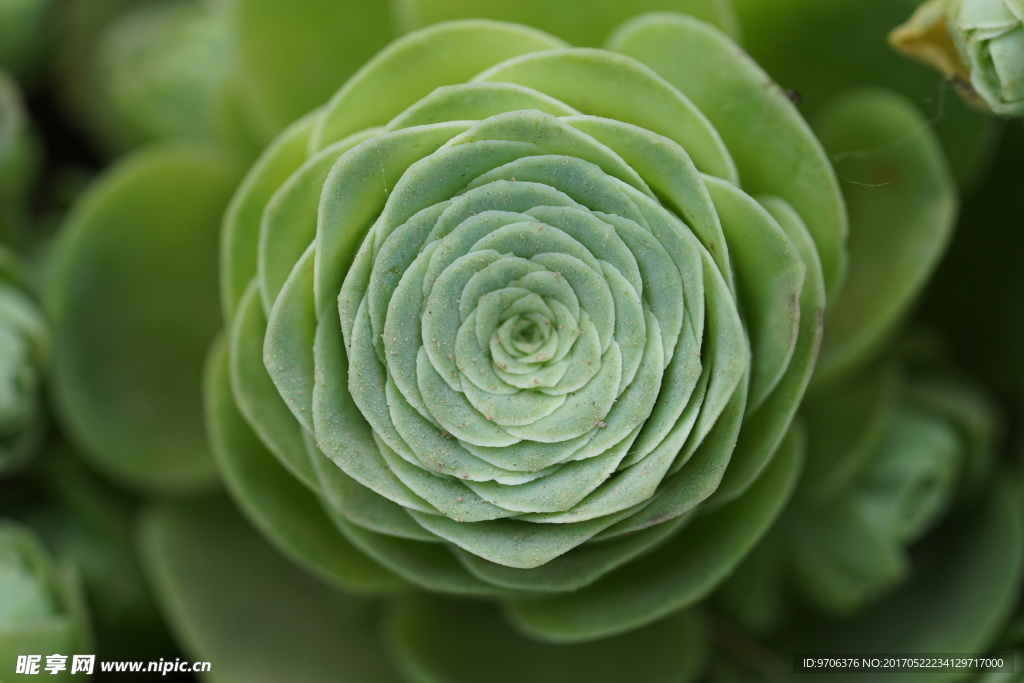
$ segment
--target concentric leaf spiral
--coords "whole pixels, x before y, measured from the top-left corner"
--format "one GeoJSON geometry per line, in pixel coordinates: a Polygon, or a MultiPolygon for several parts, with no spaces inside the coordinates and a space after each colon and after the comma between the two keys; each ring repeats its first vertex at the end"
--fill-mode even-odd
{"type": "Polygon", "coordinates": [[[208,400],[212,440],[230,489],[256,523],[294,559],[348,588],[378,592],[406,581],[434,591],[504,598],[520,628],[551,640],[581,640],[628,630],[693,603],[722,579],[764,531],[789,494],[800,461],[801,435],[791,424],[817,354],[825,299],[842,278],[845,214],[827,158],[785,94],[724,35],[708,24],[679,15],[646,15],[618,29],[604,50],[570,48],[551,36],[516,25],[477,21],[442,24],[405,36],[372,60],[323,107],[293,125],[266,151],[236,194],[224,228],[222,284],[229,331],[208,367],[208,400]]]}

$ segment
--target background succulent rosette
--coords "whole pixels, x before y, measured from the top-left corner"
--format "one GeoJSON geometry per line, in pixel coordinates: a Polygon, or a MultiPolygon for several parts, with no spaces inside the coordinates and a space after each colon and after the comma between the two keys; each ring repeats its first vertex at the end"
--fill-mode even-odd
{"type": "Polygon", "coordinates": [[[824,152],[783,92],[716,27],[681,15],[648,15],[626,24],[609,39],[608,50],[573,49],[551,36],[516,25],[476,21],[440,24],[397,41],[362,69],[324,107],[286,130],[253,167],[228,210],[222,248],[222,288],[228,328],[208,367],[208,411],[213,448],[231,492],[251,519],[285,552],[322,576],[356,591],[381,591],[407,583],[436,592],[499,598],[520,630],[551,641],[580,641],[627,631],[677,611],[708,594],[762,534],[787,498],[798,471],[802,436],[790,426],[816,358],[826,293],[843,273],[845,221],[842,199],[824,152]]]}
{"type": "MultiPolygon", "coordinates": [[[[803,409],[808,427],[808,462],[793,500],[772,529],[720,591],[717,602],[734,637],[717,639],[729,653],[721,662],[715,680],[744,680],[726,664],[731,658],[764,675],[773,670],[788,679],[786,652],[878,651],[888,647],[900,652],[1010,652],[1002,635],[1018,603],[1023,559],[1019,470],[997,460],[998,413],[990,397],[974,382],[948,367],[918,338],[803,409]],[[776,662],[753,663],[736,647],[738,635],[755,636],[778,653],[776,662]]],[[[899,672],[821,673],[820,679],[897,680],[899,672]]],[[[926,680],[973,680],[967,672],[929,672],[926,680]]]]}
{"type": "Polygon", "coordinates": [[[34,455],[43,437],[47,420],[43,406],[43,386],[50,359],[49,329],[36,301],[30,296],[28,285],[30,279],[26,265],[12,252],[0,246],[0,477],[7,476],[24,467],[34,455]]]}
{"type": "MultiPolygon", "coordinates": [[[[55,561],[33,532],[28,527],[6,520],[0,526],[0,584],[5,598],[0,605],[0,663],[6,671],[14,672],[19,657],[28,654],[63,652],[86,652],[91,646],[91,633],[79,579],[73,567],[66,563],[55,561]]],[[[40,657],[37,673],[54,676],[54,680],[74,680],[67,670],[46,672],[46,657],[40,657]]]]}

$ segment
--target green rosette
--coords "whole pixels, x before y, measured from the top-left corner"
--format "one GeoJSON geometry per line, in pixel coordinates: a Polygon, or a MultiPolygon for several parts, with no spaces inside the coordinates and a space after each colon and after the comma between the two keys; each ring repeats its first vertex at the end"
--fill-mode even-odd
{"type": "Polygon", "coordinates": [[[173,645],[145,578],[137,553],[135,533],[139,501],[116,487],[101,480],[61,440],[51,438],[32,468],[3,488],[0,517],[9,517],[30,527],[55,555],[75,565],[94,632],[92,652],[101,660],[147,659],[155,660],[173,653],[173,645]]]}
{"type": "Polygon", "coordinates": [[[158,138],[177,137],[212,140],[220,134],[227,115],[224,88],[231,56],[227,25],[211,2],[156,2],[130,7],[119,14],[101,34],[90,57],[97,82],[89,95],[102,111],[108,134],[127,145],[158,138]]]}
{"type": "Polygon", "coordinates": [[[1019,0],[929,0],[920,6],[908,21],[893,31],[890,40],[897,49],[908,56],[935,68],[954,84],[968,102],[998,115],[1010,117],[1024,116],[1024,4],[1019,0]]]}
{"type": "Polygon", "coordinates": [[[36,656],[37,669],[33,673],[45,675],[52,680],[69,681],[83,678],[82,674],[71,675],[71,656],[90,653],[90,629],[77,577],[71,567],[55,562],[31,532],[26,528],[5,520],[0,525],[0,668],[5,680],[17,680],[23,676],[16,676],[19,656],[36,656]],[[51,672],[45,670],[48,655],[65,655],[64,669],[51,672]]]}
{"type": "Polygon", "coordinates": [[[40,444],[46,424],[42,393],[50,362],[50,332],[39,306],[28,292],[28,274],[24,264],[10,251],[0,247],[0,477],[13,473],[25,465],[36,452],[40,444]]]}
{"type": "MultiPolygon", "coordinates": [[[[907,578],[852,614],[826,616],[817,608],[798,610],[792,623],[764,639],[755,636],[760,626],[745,623],[733,613],[721,621],[714,637],[718,653],[710,680],[722,683],[749,681],[800,681],[809,674],[792,672],[794,653],[894,653],[930,655],[961,653],[984,657],[985,653],[1016,656],[1013,672],[932,671],[915,673],[915,678],[928,683],[964,682],[977,683],[1013,682],[1020,679],[1019,624],[1009,620],[1020,597],[1024,563],[1024,530],[1019,476],[1002,470],[972,497],[956,502],[942,521],[909,549],[907,578]]],[[[855,593],[849,589],[880,573],[876,566],[859,573],[879,552],[856,540],[854,546],[871,552],[871,558],[846,555],[844,572],[835,572],[839,562],[824,573],[846,579],[832,585],[848,598],[855,593]]],[[[856,672],[832,670],[813,674],[819,681],[894,682],[906,679],[907,672],[889,671],[856,672]]],[[[743,589],[749,601],[743,609],[765,616],[773,599],[756,603],[768,594],[762,590],[780,577],[764,582],[741,569],[735,577],[746,576],[748,582],[743,589]]],[[[779,562],[758,549],[750,556],[751,566],[758,559],[778,568],[779,562]]],[[[819,570],[842,553],[820,552],[819,570]]],[[[834,526],[833,533],[846,535],[852,527],[834,526]]]]}
{"type": "MultiPolygon", "coordinates": [[[[718,28],[690,16],[660,14],[640,17],[617,29],[603,50],[574,48],[538,30],[483,20],[441,24],[407,35],[374,58],[322,108],[295,123],[270,146],[244,180],[227,213],[222,244],[222,294],[227,330],[209,358],[206,406],[212,446],[229,491],[256,526],[284,553],[334,585],[372,595],[411,585],[430,592],[495,600],[518,631],[551,643],[578,643],[629,632],[680,612],[712,591],[765,531],[792,491],[804,438],[792,421],[817,356],[826,297],[837,290],[844,271],[845,210],[825,152],[784,93],[718,28]]],[[[431,629],[431,609],[411,606],[404,623],[417,634],[431,629]]]]}

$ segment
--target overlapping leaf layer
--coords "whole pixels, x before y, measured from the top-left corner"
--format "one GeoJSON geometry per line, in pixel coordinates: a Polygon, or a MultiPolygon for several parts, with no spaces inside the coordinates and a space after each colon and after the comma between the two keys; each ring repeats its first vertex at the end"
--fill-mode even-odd
{"type": "Polygon", "coordinates": [[[679,15],[646,15],[620,28],[604,50],[570,48],[548,35],[516,25],[477,21],[442,24],[408,35],[374,58],[323,107],[292,126],[264,154],[241,186],[228,212],[222,247],[222,292],[229,329],[209,362],[207,399],[213,447],[232,493],[256,524],[294,559],[348,589],[377,592],[409,582],[428,590],[502,598],[521,629],[550,640],[583,640],[628,630],[693,603],[713,588],[761,536],[788,496],[798,470],[802,440],[792,421],[816,358],[826,297],[842,278],[846,214],[823,150],[782,91],[725,36],[709,24],[679,15]]]}

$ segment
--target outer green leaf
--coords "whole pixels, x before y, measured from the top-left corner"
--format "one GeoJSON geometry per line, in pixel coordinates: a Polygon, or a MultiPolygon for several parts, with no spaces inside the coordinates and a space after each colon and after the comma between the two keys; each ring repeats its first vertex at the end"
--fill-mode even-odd
{"type": "Polygon", "coordinates": [[[799,329],[791,360],[774,389],[757,410],[753,411],[745,422],[728,468],[715,494],[717,501],[723,502],[742,492],[756,479],[775,453],[800,405],[801,398],[811,378],[822,336],[822,312],[825,307],[825,289],[820,262],[811,237],[801,219],[787,203],[776,197],[761,197],[760,201],[783,229],[799,253],[806,267],[803,285],[799,299],[799,329]]]}
{"type": "Polygon", "coordinates": [[[334,144],[311,157],[284,182],[270,198],[263,210],[260,227],[258,259],[258,275],[264,310],[269,311],[293,269],[294,264],[303,254],[316,236],[318,208],[321,200],[322,181],[342,154],[377,132],[373,130],[358,133],[334,144]]]}
{"type": "Polygon", "coordinates": [[[257,274],[259,233],[264,209],[275,191],[305,160],[309,137],[316,120],[316,114],[312,114],[297,121],[270,144],[249,171],[234,195],[225,213],[221,244],[220,290],[225,318],[230,319],[249,282],[257,274]]]}
{"type": "Polygon", "coordinates": [[[468,526],[442,516],[410,512],[423,527],[481,557],[511,567],[528,569],[542,565],[578,546],[626,515],[621,513],[570,524],[563,529],[556,525],[543,525],[504,519],[481,521],[468,526]]]}
{"type": "Polygon", "coordinates": [[[730,250],[736,262],[738,293],[751,343],[752,362],[749,411],[755,412],[776,386],[785,372],[795,351],[800,329],[800,296],[803,289],[806,270],[802,257],[785,232],[762,206],[729,183],[709,177],[706,182],[719,214],[730,250]]]}
{"type": "Polygon", "coordinates": [[[696,616],[691,613],[682,613],[628,634],[594,643],[574,645],[551,645],[529,640],[512,629],[493,608],[466,602],[419,596],[402,601],[390,615],[388,636],[399,667],[412,683],[468,683],[478,681],[484,671],[488,680],[497,683],[519,683],[524,680],[561,681],[568,683],[615,683],[626,680],[680,683],[696,680],[703,663],[703,635],[696,616]]]}
{"type": "Polygon", "coordinates": [[[180,490],[209,485],[215,477],[204,436],[202,412],[198,400],[204,354],[220,323],[215,291],[219,218],[240,174],[234,160],[215,150],[171,146],[154,148],[128,158],[92,187],[75,208],[59,243],[49,281],[48,302],[54,325],[55,366],[54,385],[62,419],[90,461],[107,473],[131,485],[154,490],[180,490]]]}
{"type": "Polygon", "coordinates": [[[267,327],[254,282],[241,304],[241,308],[230,331],[230,374],[235,403],[254,431],[290,473],[312,490],[319,488],[305,447],[303,425],[296,420],[276,389],[265,367],[262,341],[267,327]]]}
{"type": "Polygon", "coordinates": [[[823,150],[784,92],[749,58],[715,28],[681,15],[652,14],[633,19],[614,33],[607,47],[639,59],[688,95],[717,129],[736,162],[742,187],[749,193],[775,195],[787,201],[803,219],[819,250],[828,298],[834,298],[845,271],[844,244],[848,225],[842,199],[823,150]]]}
{"type": "Polygon", "coordinates": [[[460,120],[478,120],[510,111],[525,109],[534,109],[556,116],[567,116],[580,113],[567,105],[553,98],[536,91],[509,83],[485,83],[472,82],[439,87],[391,120],[386,129],[392,130],[433,123],[460,120]]]}
{"type": "Polygon", "coordinates": [[[388,2],[339,2],[335,0],[308,0],[287,4],[272,0],[235,0],[226,3],[229,25],[237,48],[236,78],[245,102],[242,114],[251,120],[264,141],[269,140],[291,122],[324,102],[336,88],[391,38],[388,2]]]}
{"type": "Polygon", "coordinates": [[[419,542],[376,534],[356,526],[337,516],[334,521],[351,542],[397,575],[422,588],[433,592],[448,593],[461,596],[494,598],[507,596],[510,591],[493,586],[476,578],[461,566],[447,549],[434,542],[419,542]]]}
{"type": "Polygon", "coordinates": [[[375,635],[373,603],[330,589],[297,570],[268,547],[224,500],[216,499],[164,505],[152,509],[142,525],[142,549],[148,572],[174,631],[195,659],[213,663],[205,679],[215,683],[278,683],[285,680],[301,683],[331,683],[342,680],[388,683],[400,681],[375,635]]]}
{"type": "Polygon", "coordinates": [[[438,87],[465,82],[488,67],[511,57],[529,52],[559,48],[565,45],[558,39],[530,28],[484,21],[471,21],[441,25],[396,41],[367,63],[327,104],[322,121],[314,137],[313,144],[318,149],[365,128],[385,124],[396,115],[438,87]]]}
{"type": "Polygon", "coordinates": [[[556,592],[575,590],[591,583],[613,569],[637,558],[657,547],[692,518],[682,515],[674,520],[660,524],[602,543],[587,544],[534,569],[523,570],[492,563],[468,552],[457,552],[457,558],[471,573],[493,584],[514,589],[539,592],[545,591],[556,592]]]}
{"type": "Polygon", "coordinates": [[[864,363],[889,338],[937,265],[951,236],[957,212],[955,185],[939,146],[926,121],[902,98],[885,92],[868,90],[845,96],[823,115],[817,130],[836,165],[850,212],[850,269],[847,282],[826,319],[827,332],[815,381],[820,386],[864,363]]]}
{"type": "Polygon", "coordinates": [[[348,590],[363,593],[381,592],[402,585],[392,575],[349,544],[340,536],[308,489],[297,482],[262,445],[238,411],[234,403],[223,344],[218,343],[211,355],[206,381],[206,403],[211,422],[210,429],[213,451],[229,490],[240,506],[254,522],[285,554],[323,578],[348,590]]]}
{"type": "Polygon", "coordinates": [[[631,59],[603,50],[572,49],[529,54],[515,59],[509,59],[478,75],[475,80],[516,83],[545,93],[586,114],[634,125],[676,141],[692,159],[699,171],[737,183],[736,167],[718,132],[684,94],[667,83],[662,76],[631,59]]]}

